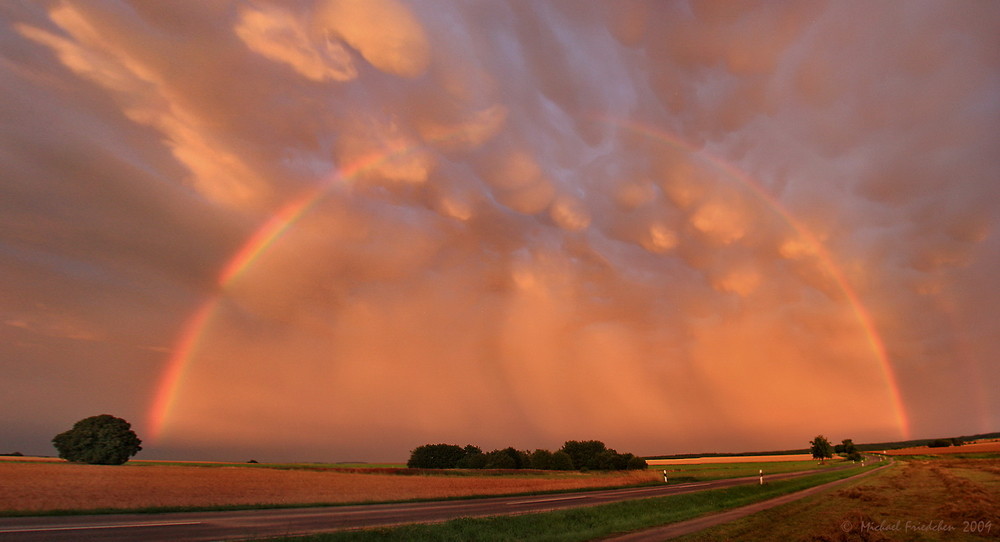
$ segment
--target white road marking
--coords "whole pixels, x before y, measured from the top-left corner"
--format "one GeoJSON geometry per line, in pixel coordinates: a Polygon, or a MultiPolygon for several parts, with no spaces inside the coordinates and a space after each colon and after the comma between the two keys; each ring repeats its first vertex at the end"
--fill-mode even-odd
{"type": "Polygon", "coordinates": [[[45,527],[0,529],[0,533],[14,533],[37,532],[60,531],[82,530],[105,529],[148,527],[175,526],[186,525],[195,525],[203,523],[196,521],[185,521],[183,522],[168,522],[146,523],[124,524],[108,524],[102,525],[80,526],[45,527]]]}

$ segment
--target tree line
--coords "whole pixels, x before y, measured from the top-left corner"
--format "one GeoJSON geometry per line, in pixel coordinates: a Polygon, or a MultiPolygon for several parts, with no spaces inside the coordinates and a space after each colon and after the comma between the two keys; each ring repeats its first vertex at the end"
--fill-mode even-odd
{"type": "Polygon", "coordinates": [[[822,435],[819,435],[810,442],[810,448],[813,458],[823,460],[829,458],[835,453],[845,456],[847,460],[860,461],[864,458],[858,449],[851,439],[844,439],[841,444],[834,446],[822,435]]]}
{"type": "Polygon", "coordinates": [[[456,468],[461,469],[529,469],[552,470],[639,470],[648,468],[646,461],[630,453],[620,453],[607,447],[603,442],[595,440],[586,441],[566,441],[562,447],[556,451],[537,449],[531,452],[510,447],[485,452],[480,448],[471,444],[464,447],[452,444],[430,444],[419,446],[413,450],[407,464],[409,468],[444,469],[456,468]]]}

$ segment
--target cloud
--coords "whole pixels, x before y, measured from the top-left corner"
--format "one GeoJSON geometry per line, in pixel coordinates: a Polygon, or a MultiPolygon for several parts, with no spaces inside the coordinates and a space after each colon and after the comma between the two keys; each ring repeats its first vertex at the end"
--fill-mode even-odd
{"type": "Polygon", "coordinates": [[[430,47],[424,28],[404,4],[393,0],[327,0],[317,11],[314,24],[340,37],[355,49],[373,66],[387,73],[403,77],[416,77],[423,73],[429,63],[430,47]]]}
{"type": "Polygon", "coordinates": [[[320,44],[308,34],[307,22],[297,20],[291,13],[272,6],[258,8],[249,7],[244,9],[235,28],[236,33],[250,49],[271,60],[287,64],[300,74],[314,81],[322,81],[328,79],[338,81],[347,81],[357,77],[357,70],[348,50],[340,43],[325,38],[320,44]]]}
{"type": "Polygon", "coordinates": [[[122,113],[135,122],[153,127],[163,132],[175,157],[191,171],[190,179],[196,189],[211,199],[236,206],[258,205],[265,186],[253,170],[234,153],[225,149],[223,142],[213,135],[211,127],[177,97],[178,91],[157,64],[164,59],[142,55],[126,49],[129,38],[142,31],[142,26],[128,27],[129,20],[135,16],[126,10],[118,13],[91,4],[89,10],[78,4],[58,4],[50,11],[50,19],[69,37],[63,37],[27,24],[17,24],[18,31],[26,37],[51,48],[67,68],[109,90],[122,104],[122,113]]]}
{"type": "MultiPolygon", "coordinates": [[[[995,430],[998,397],[984,385],[994,375],[997,229],[998,10],[989,4],[805,2],[792,5],[724,2],[469,3],[327,0],[197,4],[180,11],[153,3],[64,1],[2,7],[0,154],[10,174],[2,180],[0,251],[9,364],[21,372],[48,352],[57,368],[73,364],[64,340],[93,343],[84,363],[120,355],[101,371],[125,370],[137,384],[109,395],[140,418],[186,323],[210,299],[213,309],[192,350],[159,446],[201,454],[288,455],[286,442],[296,442],[297,458],[398,459],[415,445],[445,440],[489,446],[556,447],[568,438],[598,438],[635,453],[798,446],[818,431],[863,440],[903,437],[908,415],[914,436],[995,430]],[[248,247],[256,232],[280,218],[273,239],[248,247]],[[281,212],[315,193],[292,217],[281,212]],[[896,411],[893,377],[906,409],[896,411]]],[[[98,394],[58,402],[58,416],[74,418],[77,409],[104,404],[98,394]]]]}

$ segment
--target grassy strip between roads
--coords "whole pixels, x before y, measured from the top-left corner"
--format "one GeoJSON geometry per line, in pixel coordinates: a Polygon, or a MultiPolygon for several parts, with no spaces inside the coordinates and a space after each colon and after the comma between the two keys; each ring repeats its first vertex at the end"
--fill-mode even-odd
{"type": "Polygon", "coordinates": [[[342,531],[304,536],[276,538],[272,542],[315,542],[412,540],[423,541],[511,541],[530,540],[559,542],[582,541],[664,525],[765,500],[857,474],[862,471],[878,467],[877,463],[869,466],[830,472],[756,485],[748,485],[686,494],[625,501],[617,503],[535,514],[478,518],[462,518],[435,524],[418,524],[362,530],[342,531]]]}
{"type": "Polygon", "coordinates": [[[667,470],[670,481],[678,483],[715,480],[719,479],[755,476],[762,470],[766,475],[815,469],[824,470],[846,465],[849,461],[839,458],[834,458],[821,465],[817,465],[815,460],[799,461],[765,462],[733,463],[716,463],[652,466],[650,470],[667,470]]]}

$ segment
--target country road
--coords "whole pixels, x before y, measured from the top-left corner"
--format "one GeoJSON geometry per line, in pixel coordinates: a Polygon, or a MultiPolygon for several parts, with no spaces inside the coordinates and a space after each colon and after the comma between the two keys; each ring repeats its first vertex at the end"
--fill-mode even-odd
{"type": "MultiPolygon", "coordinates": [[[[758,476],[672,485],[541,495],[482,498],[463,500],[305,508],[231,511],[79,516],[51,516],[0,518],[0,542],[114,541],[147,542],[159,541],[184,542],[250,539],[409,523],[444,521],[461,517],[475,517],[542,512],[575,507],[590,506],[620,501],[680,494],[758,483],[758,476]]],[[[814,474],[815,470],[766,476],[766,480],[779,480],[814,474]]]]}

